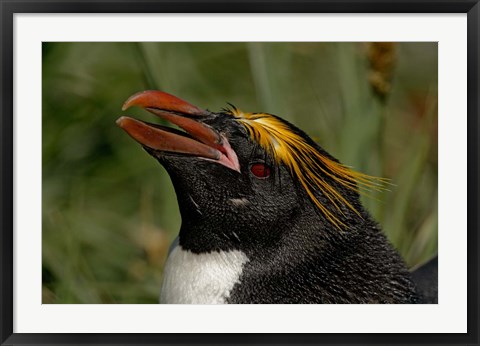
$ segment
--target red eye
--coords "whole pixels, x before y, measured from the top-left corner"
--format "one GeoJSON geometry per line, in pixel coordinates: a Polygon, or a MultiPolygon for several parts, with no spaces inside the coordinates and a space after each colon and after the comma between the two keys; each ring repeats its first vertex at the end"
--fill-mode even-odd
{"type": "Polygon", "coordinates": [[[254,165],[253,163],[250,169],[253,175],[254,175],[258,178],[268,178],[270,175],[270,167],[262,163],[255,163],[254,165]]]}

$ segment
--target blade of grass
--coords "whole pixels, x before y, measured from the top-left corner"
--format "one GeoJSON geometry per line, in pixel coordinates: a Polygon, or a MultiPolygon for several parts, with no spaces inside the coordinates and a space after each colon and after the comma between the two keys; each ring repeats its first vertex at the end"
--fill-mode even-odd
{"type": "Polygon", "coordinates": [[[262,111],[287,117],[291,119],[291,117],[286,98],[290,94],[288,86],[290,81],[291,59],[291,51],[288,44],[267,43],[253,42],[247,43],[250,65],[250,71],[254,81],[258,101],[262,111]]]}
{"type": "Polygon", "coordinates": [[[398,181],[394,182],[397,186],[392,197],[392,215],[386,220],[387,228],[394,244],[401,248],[406,248],[413,243],[413,238],[415,234],[415,230],[411,230],[406,227],[408,223],[410,207],[411,207],[420,178],[424,171],[428,160],[428,154],[431,149],[431,140],[428,131],[432,123],[436,118],[436,101],[431,100],[428,108],[423,120],[422,127],[419,132],[414,135],[407,150],[406,158],[402,165],[402,169],[399,173],[398,181]]]}
{"type": "MultiPolygon", "coordinates": [[[[383,177],[381,168],[382,166],[380,154],[383,133],[382,120],[385,106],[374,98],[368,84],[366,56],[360,53],[362,48],[359,44],[343,43],[337,43],[337,58],[338,64],[337,69],[340,82],[340,91],[343,108],[342,125],[339,134],[341,136],[339,145],[340,151],[338,155],[343,163],[358,171],[361,171],[370,175],[383,177]]],[[[363,203],[373,216],[378,220],[383,198],[380,192],[371,191],[370,195],[374,198],[367,197],[362,199],[363,203]]]]}

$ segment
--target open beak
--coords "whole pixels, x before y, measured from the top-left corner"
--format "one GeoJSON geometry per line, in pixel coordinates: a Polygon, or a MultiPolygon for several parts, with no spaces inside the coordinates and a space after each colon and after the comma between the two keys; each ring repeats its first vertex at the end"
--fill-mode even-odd
{"type": "Polygon", "coordinates": [[[241,172],[237,156],[231,147],[226,137],[204,123],[200,122],[201,119],[211,116],[213,114],[165,92],[149,90],[132,95],[124,104],[121,110],[125,110],[133,106],[139,106],[156,115],[180,127],[184,132],[166,127],[147,123],[125,116],[120,117],[116,123],[134,139],[142,145],[151,149],[158,151],[183,154],[214,161],[236,171],[241,172]]]}

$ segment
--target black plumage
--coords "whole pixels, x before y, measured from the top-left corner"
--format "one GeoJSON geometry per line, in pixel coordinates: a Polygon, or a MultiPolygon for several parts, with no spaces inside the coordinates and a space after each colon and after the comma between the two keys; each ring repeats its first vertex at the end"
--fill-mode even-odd
{"type": "Polygon", "coordinates": [[[434,304],[438,303],[438,258],[434,257],[428,261],[417,268],[414,269],[412,273],[412,278],[416,286],[416,290],[418,295],[418,302],[426,304],[434,304]]]}
{"type": "MultiPolygon", "coordinates": [[[[298,128],[278,117],[267,114],[251,114],[247,116],[235,109],[222,111],[218,113],[202,110],[166,93],[150,91],[135,95],[128,100],[124,108],[138,105],[186,130],[184,133],[122,117],[118,123],[166,168],[174,185],[182,218],[182,224],[179,235],[179,244],[184,249],[197,254],[219,251],[239,250],[250,259],[244,266],[241,275],[225,300],[229,303],[410,303],[427,302],[425,295],[417,290],[411,274],[398,254],[360,202],[359,193],[362,187],[378,186],[370,177],[349,171],[298,128]],[[317,180],[312,184],[312,176],[317,180]]],[[[422,284],[422,289],[429,283],[427,278],[422,284]]]]}

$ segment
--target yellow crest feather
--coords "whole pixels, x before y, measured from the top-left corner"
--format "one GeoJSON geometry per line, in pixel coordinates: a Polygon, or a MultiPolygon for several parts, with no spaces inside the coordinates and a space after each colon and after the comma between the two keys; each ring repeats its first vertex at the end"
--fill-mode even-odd
{"type": "Polygon", "coordinates": [[[321,203],[314,194],[315,190],[319,189],[337,210],[342,214],[341,205],[345,205],[360,216],[360,214],[347,199],[325,180],[326,176],[345,187],[360,193],[373,189],[380,190],[387,179],[378,178],[354,171],[348,167],[327,157],[321,153],[301,136],[293,131],[288,124],[273,115],[261,113],[245,113],[235,108],[229,111],[246,129],[251,139],[257,143],[278,163],[282,163],[289,169],[292,176],[298,179],[309,197],[332,224],[339,228],[345,225],[329,208],[321,203]]]}

